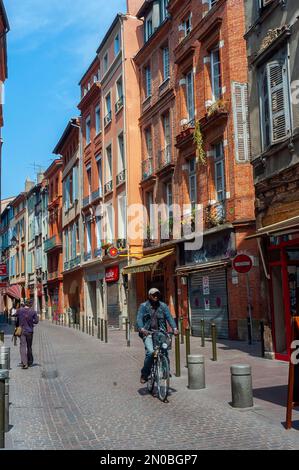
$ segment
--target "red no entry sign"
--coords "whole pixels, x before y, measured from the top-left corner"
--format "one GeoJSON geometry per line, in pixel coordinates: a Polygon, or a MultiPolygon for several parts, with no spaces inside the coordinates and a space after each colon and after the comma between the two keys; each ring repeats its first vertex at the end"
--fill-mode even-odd
{"type": "Polygon", "coordinates": [[[240,254],[235,257],[233,261],[233,268],[239,273],[248,273],[251,269],[253,265],[252,260],[249,256],[244,254],[240,254]]]}

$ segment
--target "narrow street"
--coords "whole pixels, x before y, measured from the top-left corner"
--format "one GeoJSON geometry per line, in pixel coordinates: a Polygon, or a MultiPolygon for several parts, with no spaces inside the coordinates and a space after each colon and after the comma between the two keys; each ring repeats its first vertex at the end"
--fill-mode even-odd
{"type": "MultiPolygon", "coordinates": [[[[281,423],[286,409],[281,404],[271,404],[255,394],[255,407],[250,411],[239,411],[230,407],[229,365],[240,361],[253,364],[253,382],[263,389],[272,384],[284,385],[288,365],[277,361],[264,360],[256,356],[255,348],[252,355],[233,348],[229,349],[218,343],[219,361],[213,364],[208,355],[209,342],[204,350],[206,357],[206,373],[207,389],[200,391],[190,391],[187,387],[187,371],[184,365],[184,350],[182,345],[182,377],[172,377],[172,392],[168,404],[162,403],[148,394],[145,387],[139,385],[139,372],[143,357],[143,346],[137,335],[133,335],[131,349],[127,348],[123,331],[109,331],[109,343],[105,344],[78,331],[42,321],[36,330],[34,341],[35,366],[25,371],[19,367],[19,347],[13,347],[6,327],[6,345],[11,346],[10,397],[10,431],[6,435],[6,449],[199,449],[299,449],[298,430],[286,431],[281,423]],[[255,366],[258,374],[255,379],[255,366]]],[[[191,349],[199,352],[199,338],[192,338],[191,349]]],[[[240,345],[246,349],[246,343],[235,342],[236,346],[240,345]]],[[[299,419],[297,412],[293,419],[299,419]]]]}

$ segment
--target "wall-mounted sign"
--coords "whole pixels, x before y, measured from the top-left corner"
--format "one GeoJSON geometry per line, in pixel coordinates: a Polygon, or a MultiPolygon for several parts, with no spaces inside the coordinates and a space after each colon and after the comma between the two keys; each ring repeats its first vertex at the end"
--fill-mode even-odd
{"type": "Polygon", "coordinates": [[[252,260],[249,256],[244,254],[240,254],[235,257],[233,261],[233,268],[239,273],[248,273],[251,269],[253,265],[252,260]]]}
{"type": "Polygon", "coordinates": [[[208,295],[210,294],[209,283],[209,276],[203,276],[203,293],[204,295],[208,295]]]}
{"type": "Polygon", "coordinates": [[[205,298],[204,301],[205,306],[205,310],[208,311],[210,310],[210,300],[207,298],[205,298]]]}
{"type": "Polygon", "coordinates": [[[114,259],[112,258],[117,258],[119,255],[119,250],[115,247],[114,246],[110,247],[107,251],[107,255],[111,258],[114,259]]]}
{"type": "Polygon", "coordinates": [[[114,267],[106,268],[105,275],[105,279],[107,283],[115,282],[119,280],[119,266],[112,266],[114,267]]]}

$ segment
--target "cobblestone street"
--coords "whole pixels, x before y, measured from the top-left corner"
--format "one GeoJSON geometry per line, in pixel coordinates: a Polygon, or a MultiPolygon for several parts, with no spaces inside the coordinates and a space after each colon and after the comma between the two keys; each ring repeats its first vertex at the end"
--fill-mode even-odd
{"type": "MultiPolygon", "coordinates": [[[[10,397],[10,431],[6,435],[6,449],[212,449],[299,449],[299,436],[297,430],[285,431],[280,418],[286,413],[282,403],[276,407],[257,394],[254,410],[241,412],[230,407],[229,370],[228,364],[242,361],[253,364],[253,369],[264,381],[266,376],[276,377],[277,385],[281,387],[288,369],[286,364],[261,359],[240,351],[219,348],[219,361],[213,364],[208,357],[209,343],[205,349],[206,359],[207,390],[191,391],[187,389],[187,370],[182,366],[182,377],[172,377],[172,392],[168,404],[162,403],[148,394],[145,387],[139,385],[139,372],[143,357],[143,348],[138,336],[134,334],[131,349],[127,348],[123,331],[109,332],[109,343],[105,344],[96,339],[75,330],[42,322],[36,330],[34,341],[35,366],[23,371],[19,366],[19,348],[12,346],[10,335],[6,334],[6,344],[11,346],[10,397]]],[[[192,351],[196,351],[199,338],[192,338],[192,351]]],[[[182,345],[182,365],[184,360],[182,345]]]]}

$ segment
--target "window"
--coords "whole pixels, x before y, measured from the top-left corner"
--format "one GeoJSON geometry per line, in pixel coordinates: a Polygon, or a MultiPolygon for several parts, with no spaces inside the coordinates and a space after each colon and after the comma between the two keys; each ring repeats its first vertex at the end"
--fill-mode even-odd
{"type": "Polygon", "coordinates": [[[182,25],[184,33],[184,37],[185,37],[190,33],[192,28],[191,20],[192,14],[191,16],[191,12],[188,17],[183,21],[182,25]]]}
{"type": "Polygon", "coordinates": [[[195,115],[194,104],[194,88],[193,73],[191,70],[186,76],[186,97],[187,113],[187,117],[189,122],[193,120],[195,115]]]}
{"type": "Polygon", "coordinates": [[[209,10],[216,4],[218,0],[208,0],[209,8],[209,10]]]}
{"type": "Polygon", "coordinates": [[[85,128],[86,144],[87,146],[91,141],[91,119],[89,115],[86,119],[85,124],[85,128]]]}
{"type": "Polygon", "coordinates": [[[101,197],[102,195],[102,158],[103,157],[99,156],[96,158],[97,162],[98,179],[99,189],[99,193],[101,197]]]}
{"type": "Polygon", "coordinates": [[[153,25],[152,16],[146,18],[145,23],[145,42],[149,40],[153,33],[153,25]]]}
{"type": "Polygon", "coordinates": [[[95,110],[95,121],[96,135],[98,135],[101,131],[101,114],[100,105],[98,105],[95,110]]]}
{"type": "Polygon", "coordinates": [[[117,34],[114,40],[114,52],[115,56],[117,56],[120,50],[120,39],[119,34],[117,34]]]}
{"type": "Polygon", "coordinates": [[[145,98],[147,98],[151,96],[152,88],[151,90],[152,86],[151,69],[150,65],[149,65],[145,67],[145,98]]]}
{"type": "Polygon", "coordinates": [[[162,118],[163,124],[164,143],[165,153],[165,163],[168,163],[170,160],[171,140],[170,120],[170,116],[169,112],[165,114],[164,114],[162,118]]]}
{"type": "Polygon", "coordinates": [[[146,147],[147,157],[152,157],[153,153],[152,142],[152,135],[151,128],[147,128],[145,131],[145,139],[146,147]]]}
{"type": "Polygon", "coordinates": [[[163,22],[168,16],[168,12],[167,8],[168,6],[169,0],[161,0],[161,22],[163,22]]]}
{"type": "Polygon", "coordinates": [[[92,189],[92,181],[91,166],[89,166],[85,169],[87,170],[87,174],[88,190],[88,196],[90,197],[92,191],[91,187],[92,189]]]}
{"type": "Polygon", "coordinates": [[[113,243],[114,233],[114,225],[113,216],[114,212],[113,209],[112,204],[108,204],[106,207],[106,223],[107,227],[106,234],[107,240],[106,238],[107,243],[113,243]]]}
{"type": "Polygon", "coordinates": [[[274,144],[285,138],[289,135],[291,130],[290,105],[290,89],[287,64],[287,56],[284,52],[283,55],[266,64],[260,74],[259,86],[260,90],[260,108],[261,124],[262,146],[264,151],[270,145],[274,144]]]}
{"type": "Polygon", "coordinates": [[[105,99],[106,115],[104,120],[105,122],[105,126],[109,124],[110,123],[112,119],[111,106],[111,95],[109,92],[105,99]]]}
{"type": "Polygon", "coordinates": [[[107,52],[104,57],[103,62],[104,73],[106,73],[108,69],[108,52],[107,52]]]}
{"type": "Polygon", "coordinates": [[[212,101],[216,101],[220,98],[221,94],[221,77],[220,60],[220,56],[219,49],[215,49],[215,50],[211,52],[211,74],[212,96],[212,101]]]}
{"type": "Polygon", "coordinates": [[[91,239],[91,222],[89,219],[86,223],[86,247],[87,253],[91,253],[92,242],[91,239]]]}
{"type": "Polygon", "coordinates": [[[64,245],[65,249],[65,261],[68,261],[69,259],[69,240],[68,229],[65,229],[64,235],[65,241],[64,245]]]}
{"type": "Polygon", "coordinates": [[[123,194],[118,197],[118,239],[126,239],[126,196],[127,195],[123,194]]]}
{"type": "Polygon", "coordinates": [[[225,199],[225,169],[224,154],[223,143],[221,142],[213,146],[215,162],[215,180],[216,198],[217,202],[223,202],[225,199]]]}
{"type": "Polygon", "coordinates": [[[126,167],[125,163],[124,144],[124,137],[122,132],[118,137],[118,173],[121,173],[126,167]]]}
{"type": "Polygon", "coordinates": [[[150,233],[148,233],[149,236],[152,240],[153,238],[154,226],[154,195],[152,191],[146,193],[146,205],[148,220],[148,228],[150,229],[150,233]]]}
{"type": "Polygon", "coordinates": [[[169,56],[169,50],[168,46],[167,46],[162,49],[163,61],[163,79],[164,81],[168,79],[170,75],[169,56]]]}
{"type": "Polygon", "coordinates": [[[196,160],[197,159],[193,158],[189,161],[189,196],[190,202],[192,209],[196,209],[195,208],[197,201],[197,187],[196,166],[196,160]]]}
{"type": "Polygon", "coordinates": [[[102,246],[102,218],[98,216],[96,218],[96,235],[97,245],[97,249],[100,249],[102,246]]]}
{"type": "Polygon", "coordinates": [[[123,84],[122,77],[121,77],[117,80],[116,85],[116,98],[115,111],[116,113],[122,108],[123,104],[123,84]]]}
{"type": "Polygon", "coordinates": [[[112,179],[112,150],[111,145],[109,145],[106,150],[106,183],[110,182],[112,179]]]}

